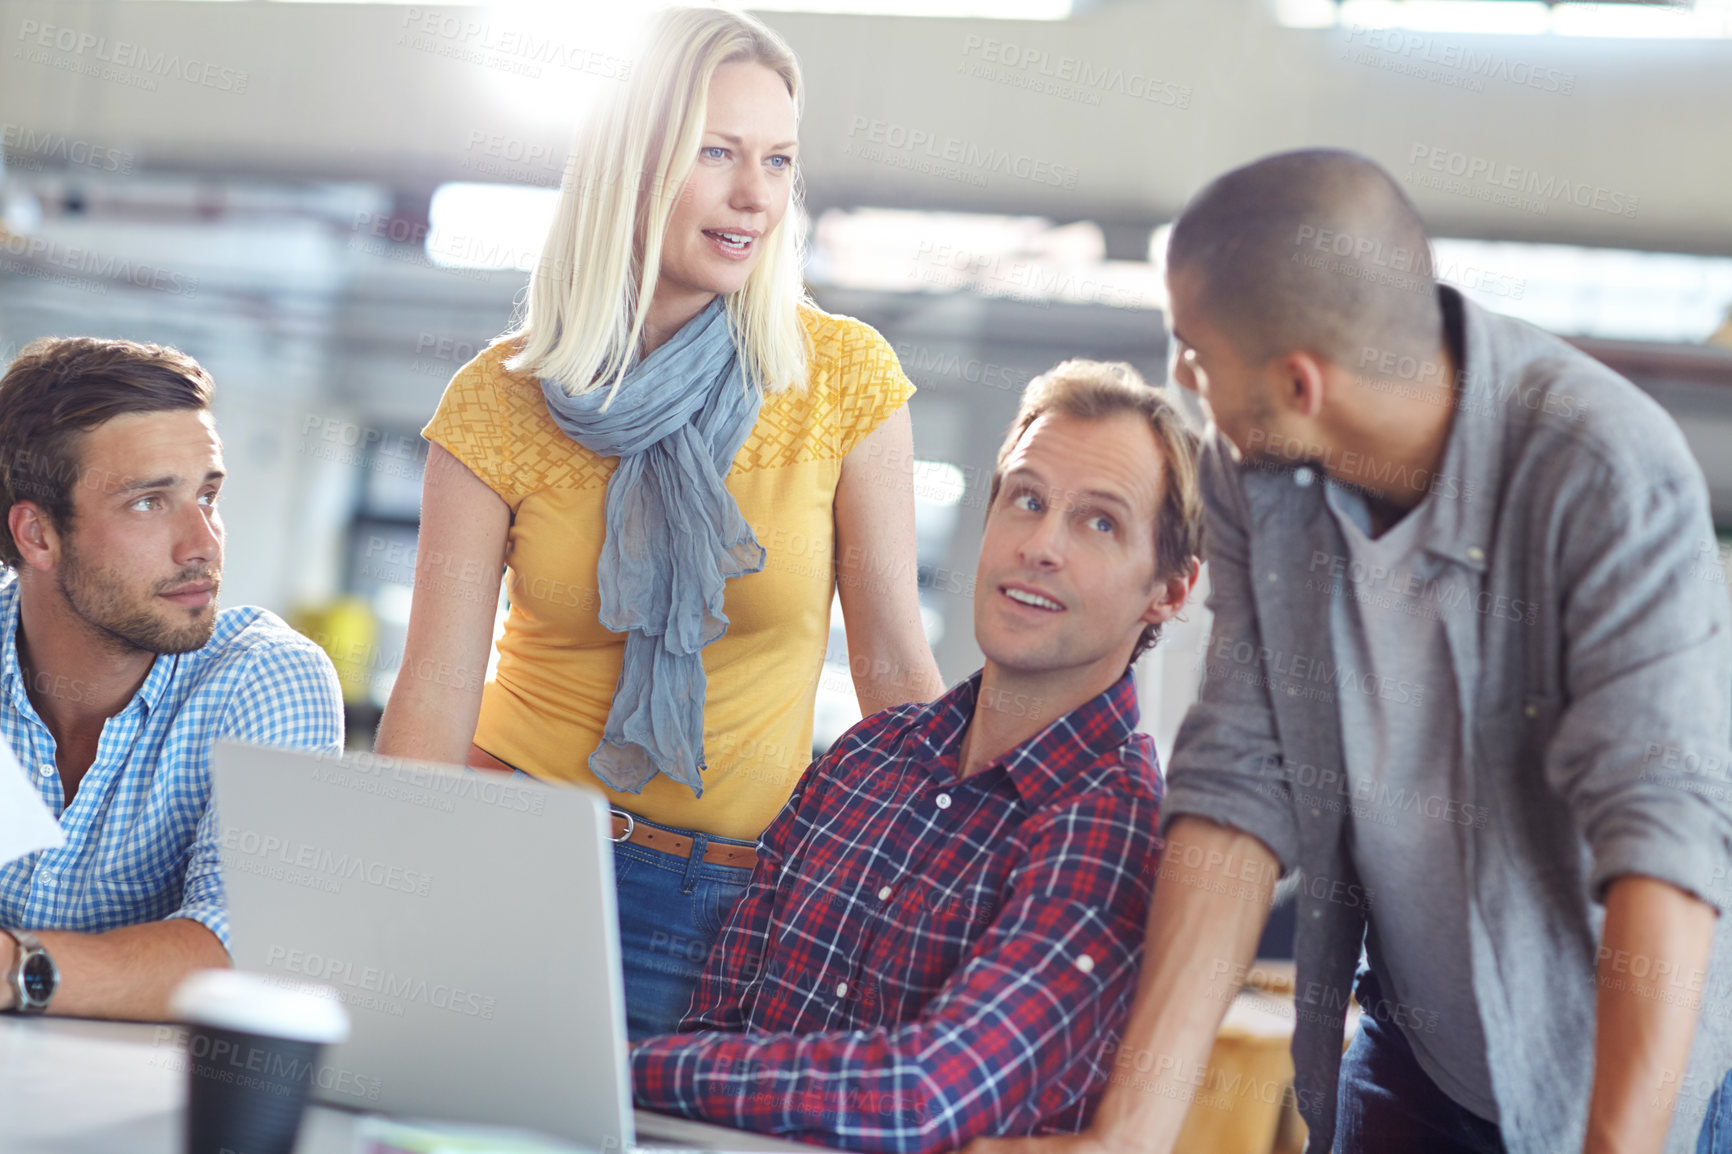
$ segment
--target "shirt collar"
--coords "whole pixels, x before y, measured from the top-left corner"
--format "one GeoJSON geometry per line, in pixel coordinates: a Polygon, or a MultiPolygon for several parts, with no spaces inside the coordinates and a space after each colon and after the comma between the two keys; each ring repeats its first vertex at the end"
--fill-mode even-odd
{"type": "MultiPolygon", "coordinates": [[[[1133,675],[1128,671],[1108,689],[1064,715],[984,767],[975,778],[1001,767],[1031,810],[1043,808],[1092,787],[1105,769],[1123,759],[1115,756],[1136,731],[1140,713],[1133,675]]],[[[976,708],[982,671],[978,671],[931,704],[929,718],[914,735],[930,773],[944,780],[955,781],[960,768],[961,741],[976,708]]]]}
{"type": "Polygon", "coordinates": [[[0,679],[15,708],[24,716],[34,716],[34,707],[29,701],[18,655],[16,640],[19,615],[19,595],[16,573],[8,571],[0,584],[0,649],[0,679]]]}
{"type": "Polygon", "coordinates": [[[1432,498],[1438,498],[1423,548],[1477,572],[1485,570],[1502,478],[1503,446],[1508,418],[1505,393],[1498,374],[1511,370],[1499,363],[1488,328],[1487,314],[1452,287],[1439,285],[1438,292],[1448,335],[1458,364],[1453,417],[1432,498]]]}
{"type": "Polygon", "coordinates": [[[158,654],[147,677],[135,694],[134,699],[142,702],[148,712],[156,710],[167,692],[177,670],[181,654],[158,654]]]}
{"type": "Polygon", "coordinates": [[[914,730],[911,751],[933,776],[948,780],[956,779],[959,767],[961,739],[972,716],[982,671],[975,673],[926,706],[924,721],[914,730]]]}

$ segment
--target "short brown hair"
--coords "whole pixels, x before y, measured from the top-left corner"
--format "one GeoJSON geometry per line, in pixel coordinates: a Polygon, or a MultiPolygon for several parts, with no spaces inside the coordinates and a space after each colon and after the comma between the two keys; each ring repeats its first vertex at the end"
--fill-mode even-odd
{"type": "MultiPolygon", "coordinates": [[[[82,470],[81,454],[83,434],[120,415],[180,410],[208,410],[214,385],[208,373],[191,356],[169,347],[115,339],[41,338],[25,346],[0,379],[0,505],[8,515],[14,504],[28,500],[41,508],[51,525],[63,532],[72,526],[75,489],[82,470]]],[[[16,568],[22,558],[9,529],[0,535],[0,563],[16,568]]]]}
{"type": "MultiPolygon", "coordinates": [[[[1202,551],[1203,518],[1197,463],[1199,440],[1177,408],[1158,390],[1150,387],[1130,364],[1071,359],[1032,379],[1024,392],[1019,411],[999,451],[990,489],[989,506],[996,501],[1007,460],[1030,426],[1040,417],[1054,413],[1090,420],[1103,419],[1124,412],[1144,416],[1161,447],[1163,459],[1162,500],[1156,514],[1156,582],[1186,576],[1202,551]]],[[[1132,653],[1132,662],[1159,640],[1160,625],[1147,624],[1132,653]]]]}

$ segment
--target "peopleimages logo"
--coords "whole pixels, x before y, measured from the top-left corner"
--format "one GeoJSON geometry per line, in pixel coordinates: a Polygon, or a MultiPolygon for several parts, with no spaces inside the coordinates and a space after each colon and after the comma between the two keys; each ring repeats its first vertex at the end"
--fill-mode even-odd
{"type": "Polygon", "coordinates": [[[338,987],[345,1003],[400,1016],[405,1002],[414,1002],[466,1016],[492,1020],[496,1009],[496,998],[424,978],[403,975],[377,966],[357,966],[351,961],[272,944],[267,950],[266,966],[295,973],[338,987]]]}
{"type": "Polygon", "coordinates": [[[893,347],[903,368],[909,375],[924,374],[955,377],[971,384],[979,384],[1002,391],[1012,391],[1022,389],[1032,377],[1031,372],[945,350],[932,350],[923,345],[902,340],[893,347]]]}
{"type": "Polygon", "coordinates": [[[1194,92],[1189,85],[1168,81],[1131,69],[1101,63],[977,35],[967,35],[964,40],[962,73],[1091,105],[1100,105],[1102,92],[1181,109],[1189,109],[1194,92]]]}
{"type": "MultiPolygon", "coordinates": [[[[250,77],[248,72],[219,66],[191,57],[150,48],[124,40],[111,41],[105,36],[26,19],[21,21],[17,38],[30,48],[55,50],[115,68],[134,69],[148,77],[175,78],[195,85],[238,94],[246,93],[250,77]]],[[[124,75],[110,75],[92,65],[68,70],[91,73],[109,79],[125,79],[124,75]]],[[[33,58],[33,62],[46,63],[51,61],[33,58]]]]}
{"type": "Polygon", "coordinates": [[[1440,80],[1453,71],[1476,91],[1483,90],[1484,80],[1495,80],[1554,94],[1569,95],[1574,94],[1577,76],[1572,72],[1542,66],[1498,52],[1481,51],[1465,45],[1442,41],[1430,35],[1410,30],[1351,25],[1348,34],[1348,45],[1363,45],[1383,55],[1359,60],[1365,63],[1392,62],[1397,60],[1410,65],[1432,66],[1437,72],[1417,74],[1440,80]]]}
{"type": "Polygon", "coordinates": [[[404,11],[398,43],[409,48],[535,78],[541,77],[541,64],[622,82],[630,77],[633,61],[588,45],[564,41],[533,28],[516,28],[470,18],[470,8],[453,12],[409,6],[404,11]]]}
{"type": "Polygon", "coordinates": [[[51,131],[39,131],[10,122],[0,122],[0,146],[6,151],[8,163],[15,167],[39,170],[45,161],[60,161],[64,164],[129,175],[133,173],[136,157],[132,153],[51,131]]]}
{"type": "Polygon", "coordinates": [[[1077,187],[1079,172],[1077,168],[992,146],[982,146],[977,143],[923,128],[856,115],[852,119],[849,130],[850,143],[844,147],[844,155],[858,155],[867,160],[887,159],[882,150],[889,149],[889,155],[904,155],[975,170],[980,175],[1004,175],[1058,188],[1073,189],[1077,187]]]}
{"type": "Polygon", "coordinates": [[[1277,679],[1288,684],[1288,696],[1297,696],[1299,686],[1311,684],[1342,690],[1349,689],[1398,704],[1424,705],[1425,687],[1418,683],[1341,666],[1325,658],[1295,654],[1222,636],[1214,639],[1208,654],[1207,671],[1210,676],[1229,676],[1236,680],[1248,680],[1234,676],[1234,668],[1248,670],[1260,668],[1266,672],[1258,683],[1271,682],[1277,679]]]}
{"type": "MultiPolygon", "coordinates": [[[[66,270],[74,278],[90,278],[96,282],[92,287],[103,289],[110,282],[182,296],[197,295],[199,279],[148,263],[97,251],[79,245],[66,245],[57,240],[41,236],[24,236],[0,231],[0,256],[15,258],[28,264],[66,270]]],[[[26,264],[16,264],[8,271],[30,271],[26,264]]]]}
{"type": "MultiPolygon", "coordinates": [[[[544,811],[544,791],[539,788],[525,788],[503,775],[481,772],[453,772],[440,768],[367,753],[351,753],[313,770],[316,779],[383,796],[397,796],[389,787],[392,782],[404,784],[423,799],[415,804],[436,804],[449,813],[451,799],[471,799],[511,811],[539,815],[544,811]]],[[[402,665],[399,672],[448,685],[463,685],[476,678],[475,672],[438,662],[436,677],[432,658],[402,665]]]]}
{"type": "Polygon", "coordinates": [[[259,867],[271,864],[324,876],[334,881],[358,880],[377,887],[424,897],[429,895],[433,875],[359,855],[335,851],[309,842],[286,840],[276,836],[228,827],[224,829],[220,842],[223,847],[244,858],[257,859],[251,862],[237,860],[236,865],[248,872],[261,872],[259,867]]]}
{"type": "MultiPolygon", "coordinates": [[[[1352,779],[1341,769],[1287,761],[1275,755],[1264,755],[1261,765],[1267,779],[1258,789],[1267,796],[1278,797],[1283,789],[1308,805],[1320,806],[1332,797],[1353,802],[1347,810],[1357,819],[1369,819],[1380,825],[1394,826],[1397,813],[1482,829],[1488,825],[1490,808],[1439,794],[1425,794],[1379,781],[1352,779]]],[[[1329,807],[1343,813],[1342,806],[1329,807]]]]}
{"type": "Polygon", "coordinates": [[[1470,607],[1479,615],[1531,625],[1537,622],[1538,602],[1470,588],[1467,583],[1447,577],[1426,577],[1400,566],[1369,565],[1352,557],[1313,550],[1308,571],[1313,574],[1321,571],[1330,578],[1343,579],[1361,588],[1381,590],[1428,605],[1435,605],[1445,613],[1461,607],[1470,607]]]}
{"type": "Polygon", "coordinates": [[[1631,218],[1637,217],[1639,198],[1594,184],[1578,181],[1445,148],[1421,143],[1410,147],[1409,164],[1420,183],[1447,191],[1470,190],[1508,192],[1534,198],[1531,205],[1516,205],[1543,215],[1548,205],[1562,201],[1580,208],[1631,218]]]}

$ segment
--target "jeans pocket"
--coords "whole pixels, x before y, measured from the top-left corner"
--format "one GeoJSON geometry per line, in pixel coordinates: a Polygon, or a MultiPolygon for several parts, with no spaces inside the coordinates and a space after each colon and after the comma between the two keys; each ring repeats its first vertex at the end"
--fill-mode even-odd
{"type": "Polygon", "coordinates": [[[713,942],[720,934],[733,910],[746,891],[747,885],[707,879],[700,883],[697,907],[697,928],[713,942]]]}
{"type": "Polygon", "coordinates": [[[613,860],[614,874],[616,886],[633,873],[637,861],[632,855],[620,852],[616,844],[613,860]]]}

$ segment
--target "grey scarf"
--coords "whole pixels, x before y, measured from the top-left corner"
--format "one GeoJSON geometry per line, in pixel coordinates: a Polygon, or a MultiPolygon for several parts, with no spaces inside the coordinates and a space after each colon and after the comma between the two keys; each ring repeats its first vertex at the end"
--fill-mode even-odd
{"type": "Polygon", "coordinates": [[[599,455],[620,457],[605,495],[605,535],[598,564],[601,624],[626,637],[623,664],[601,743],[588,760],[591,771],[614,789],[635,793],[660,772],[702,794],[704,711],[707,681],[699,652],[728,630],[723,608],[724,581],[763,569],[764,552],[723,481],[762,407],[760,390],[746,387],[723,301],[719,296],[663,345],[629,367],[610,405],[606,387],[573,398],[545,378],[542,387],[550,415],[567,435],[599,455]]]}

